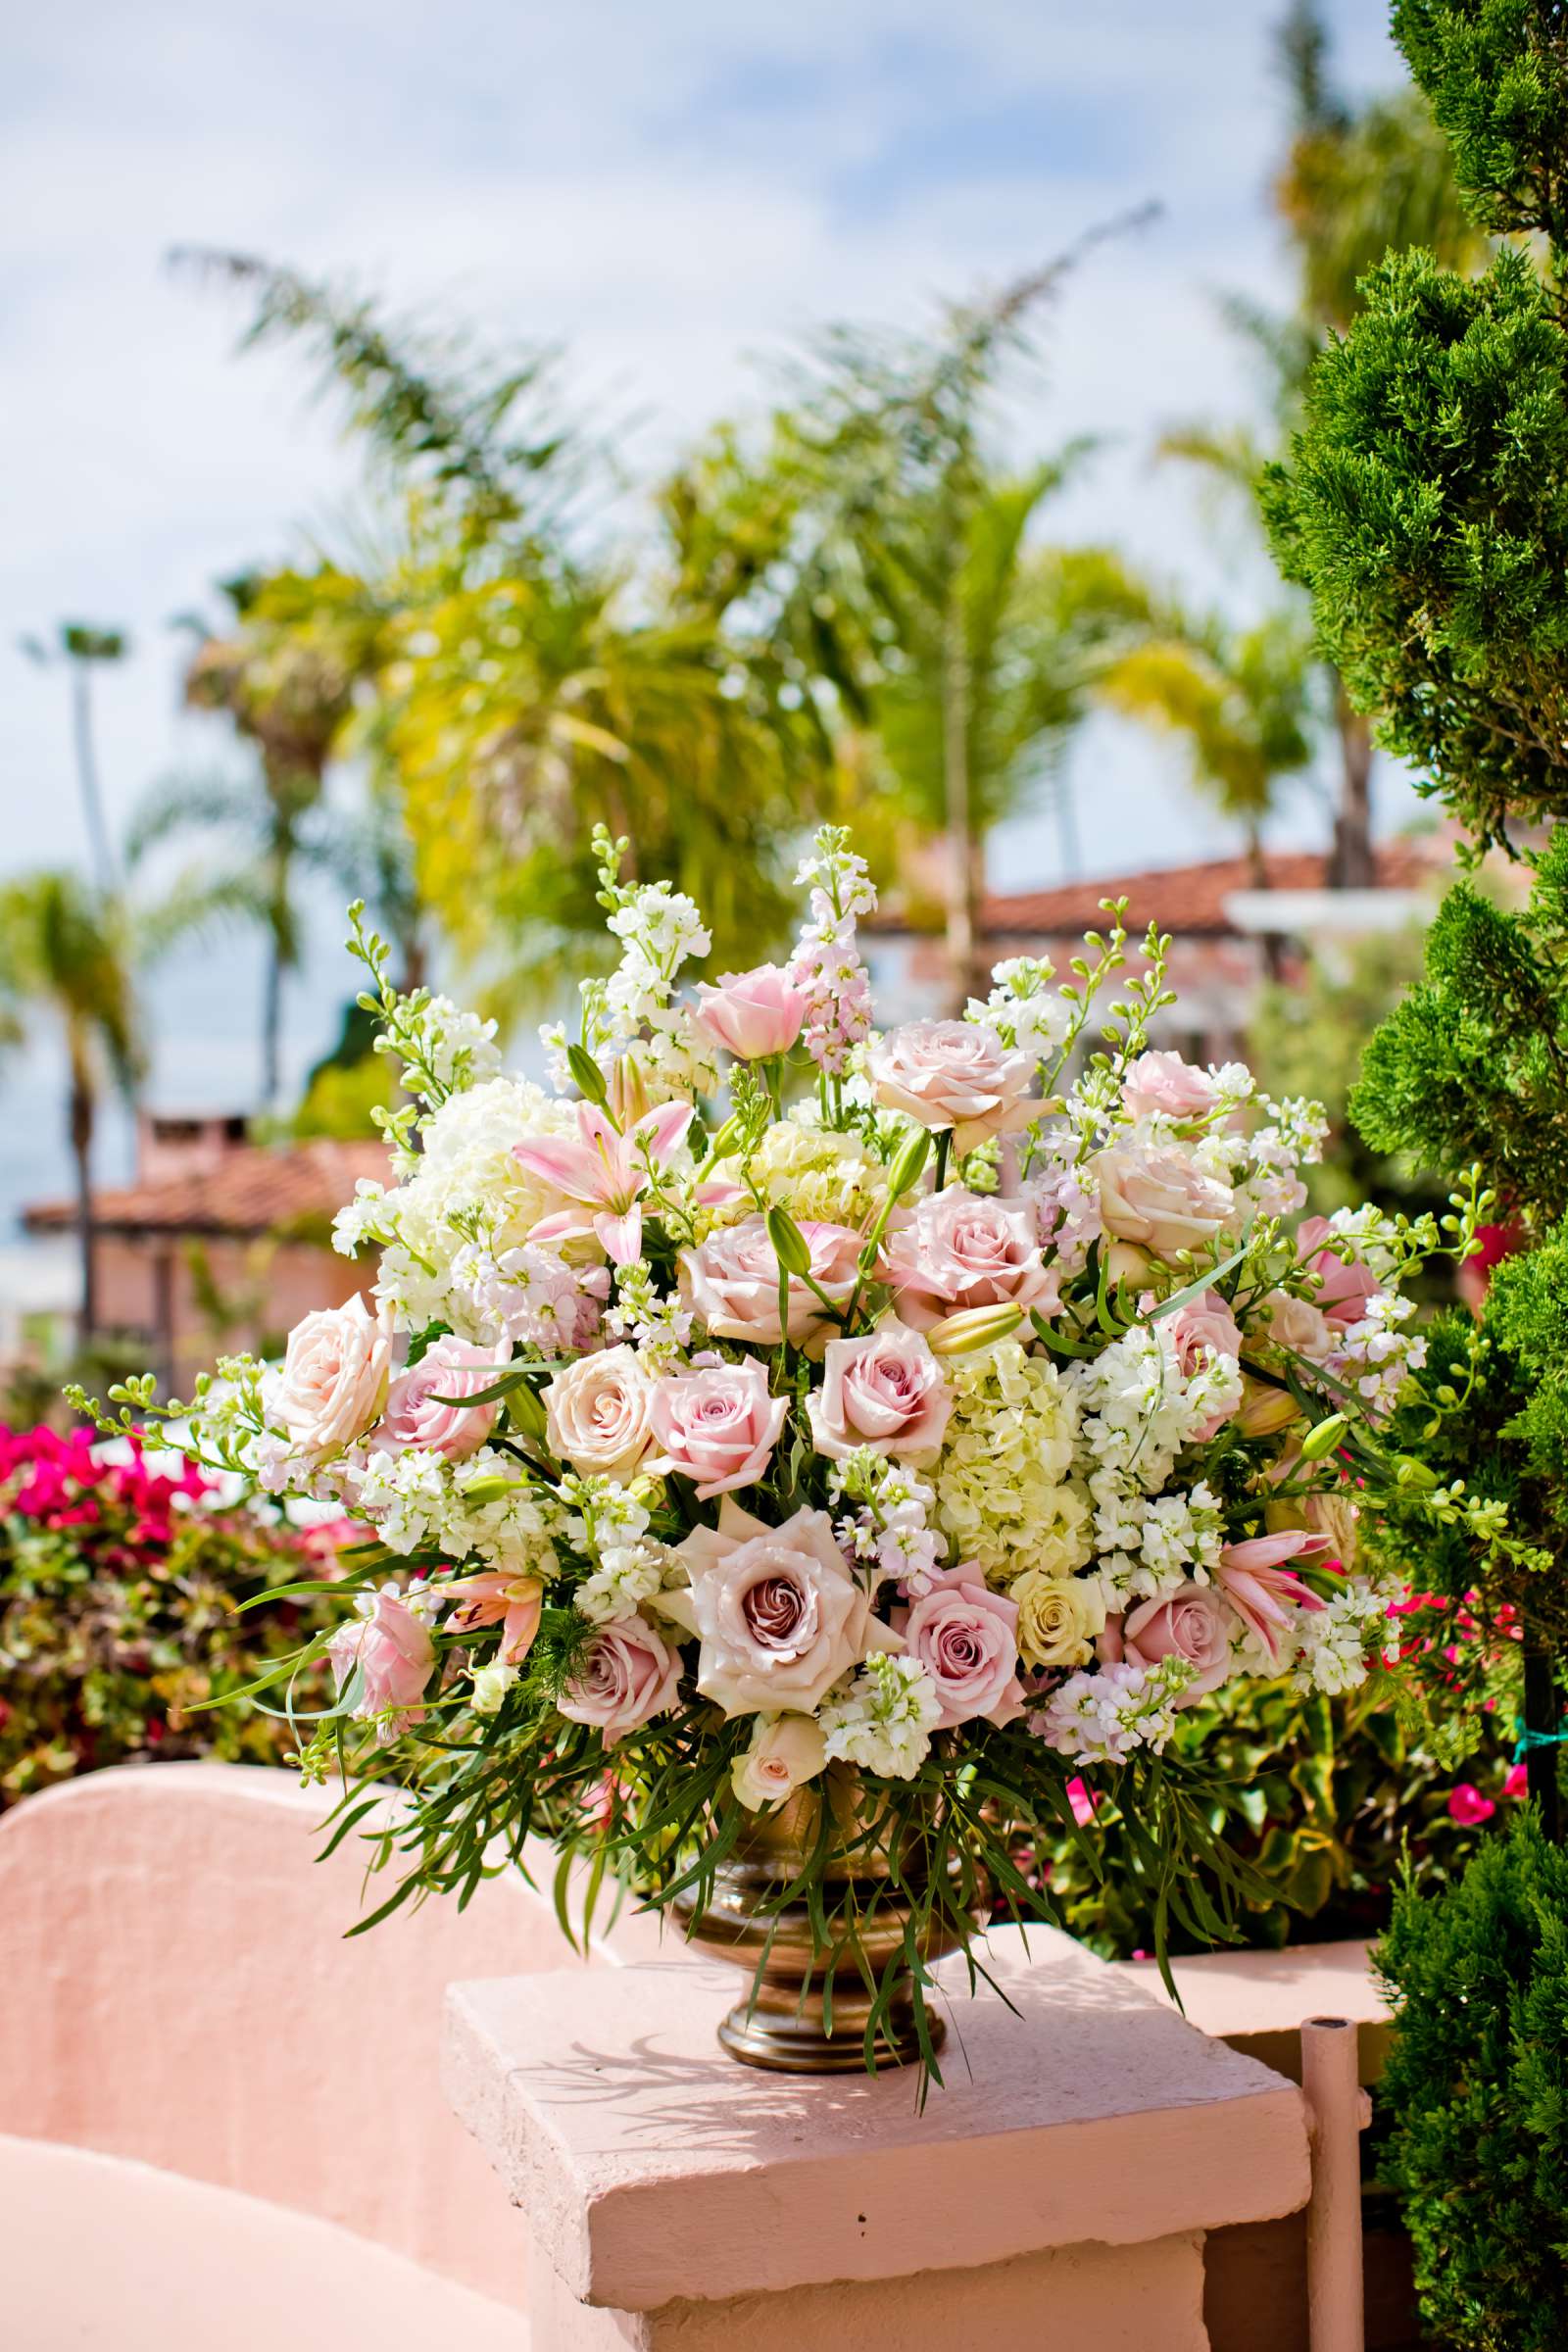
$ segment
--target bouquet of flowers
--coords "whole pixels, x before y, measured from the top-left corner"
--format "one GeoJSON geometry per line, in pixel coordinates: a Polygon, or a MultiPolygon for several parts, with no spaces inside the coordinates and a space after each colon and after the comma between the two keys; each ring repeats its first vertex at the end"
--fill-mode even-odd
{"type": "Polygon", "coordinates": [[[398,1883],[379,1910],[522,1861],[532,1833],[587,1871],[753,1954],[794,1941],[798,2008],[812,1975],[860,1978],[854,2061],[905,2044],[933,2059],[926,1964],[994,1917],[1045,1912],[1030,1846],[1083,1813],[1083,1775],[1111,1787],[1158,1906],[1200,1935],[1224,1932],[1201,1874],[1235,1894],[1258,1889],[1221,1842],[1214,1786],[1163,1754],[1179,1717],[1237,1676],[1336,1692],[1361,1682],[1390,1643],[1389,1592],[1356,1566],[1356,1521],[1416,1468],[1390,1458],[1378,1429],[1421,1348],[1400,1283],[1437,1249],[1467,1250],[1481,1206],[1457,1196],[1446,1228],[1363,1211],[1293,1226],[1326,1121],[1309,1102],[1260,1101],[1244,1066],[1200,1068],[1152,1045],[1169,944],[1152,932],[1131,963],[1119,905],[1062,978],[1043,958],[1006,961],[962,1017],[877,1030],[857,924],[876,906],[864,864],[830,827],[801,868],[810,911],[789,960],[686,990],[679,975],[709,945],[697,906],[665,883],[622,884],[618,845],[600,835],[603,894],[619,967],[583,985],[577,1034],[546,1030],[554,1087],[501,1071],[491,1028],[439,997],[390,988],[387,952],[354,910],[355,941],[408,1101],[386,1118],[396,1183],[364,1184],[336,1222],[340,1250],[378,1253],[368,1297],[304,1319],[278,1366],[228,1358],[186,1404],[155,1407],[148,1380],[113,1392],[122,1427],[158,1408],[184,1418],[195,1455],[270,1494],[334,1504],[366,1533],[334,1586],[342,1621],[267,1680],[300,1729],[305,1772],[343,1779],[340,1830],[360,1825],[398,1883]],[[775,1854],[758,1935],[736,1925],[734,1863],[775,1854]],[[320,1659],[333,1680],[308,1724],[305,1675],[320,1659]],[[371,1809],[388,1777],[406,1793],[390,1820],[371,1809]]]}

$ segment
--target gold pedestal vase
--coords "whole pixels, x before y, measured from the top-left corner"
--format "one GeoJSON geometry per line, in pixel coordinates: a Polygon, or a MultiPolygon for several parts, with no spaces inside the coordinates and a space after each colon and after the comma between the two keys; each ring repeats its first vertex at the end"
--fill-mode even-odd
{"type": "MultiPolygon", "coordinates": [[[[822,1778],[751,1822],[717,1871],[707,1902],[680,1902],[671,1906],[694,1946],[751,1971],[753,1983],[718,2027],[718,2041],[739,2062],[783,2073],[827,2074],[860,2071],[865,2063],[865,2035],[889,1964],[904,1953],[872,2045],[878,2063],[917,2061],[921,2055],[908,1943],[919,1838],[907,1838],[901,1853],[899,1883],[895,1884],[885,1832],[867,1838],[878,1810],[854,1769],[832,1768],[822,1778]],[[806,1901],[782,1898],[819,1849],[825,1810],[831,1843],[820,1888],[828,1935],[824,1944],[806,1901]]],[[[950,1912],[939,1912],[918,1936],[914,1946],[925,1963],[960,1947],[963,1937],[950,1912]]],[[[945,2032],[940,2015],[927,2018],[928,2045],[939,2048],[945,2032]]]]}

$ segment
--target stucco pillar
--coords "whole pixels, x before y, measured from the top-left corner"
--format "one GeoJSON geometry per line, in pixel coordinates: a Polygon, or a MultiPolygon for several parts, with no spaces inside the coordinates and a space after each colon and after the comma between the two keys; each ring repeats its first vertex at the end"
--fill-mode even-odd
{"type": "Polygon", "coordinates": [[[1307,2134],[1300,2091],[1261,2065],[1201,2034],[1128,1977],[1051,1932],[1031,1931],[1028,1953],[1012,1931],[993,1937],[990,1963],[1014,2004],[956,1991],[944,2062],[949,2083],[916,2112],[913,2073],[806,2080],[757,2074],[723,2057],[712,2034],[735,1990],[732,1973],[680,1954],[597,1977],[562,1973],[455,1985],[449,1994],[445,2061],[448,2094],[522,2211],[515,2259],[528,2265],[534,2343],[553,2352],[968,2352],[1000,2328],[1041,2352],[1204,2352],[1202,2238],[1207,2230],[1297,2211],[1309,2194],[1307,2134]]]}

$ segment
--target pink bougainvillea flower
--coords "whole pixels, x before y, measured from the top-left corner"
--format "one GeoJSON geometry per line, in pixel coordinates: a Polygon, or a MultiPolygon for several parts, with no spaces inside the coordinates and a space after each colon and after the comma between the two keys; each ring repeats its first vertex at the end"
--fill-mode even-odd
{"type": "Polygon", "coordinates": [[[1502,1794],[1509,1798],[1522,1798],[1528,1795],[1529,1785],[1527,1764],[1519,1761],[1510,1768],[1504,1781],[1502,1794]]]}
{"type": "Polygon", "coordinates": [[[1473,1783],[1460,1783],[1450,1790],[1447,1800],[1447,1810],[1451,1818],[1462,1826],[1478,1826],[1490,1819],[1497,1810],[1494,1801],[1487,1797],[1473,1783]]]}
{"type": "Polygon", "coordinates": [[[585,1102],[576,1106],[580,1141],[541,1138],[514,1145],[513,1153],[520,1163],[589,1213],[568,1210],[546,1218],[532,1228],[529,1240],[548,1245],[592,1231],[615,1264],[633,1263],[641,1252],[642,1203],[650,1188],[650,1171],[665,1165],[685,1136],[694,1112],[691,1103],[671,1102],[646,1112],[622,1135],[601,1107],[585,1102]]]}
{"type": "Polygon", "coordinates": [[[1281,1654],[1281,1632],[1290,1625],[1293,1608],[1321,1609],[1324,1602],[1283,1564],[1292,1558],[1314,1558],[1333,1548],[1329,1538],[1300,1531],[1286,1531],[1230,1544],[1221,1551],[1216,1573],[1222,1591],[1251,1634],[1261,1642],[1273,1662],[1281,1654]]]}
{"type": "Polygon", "coordinates": [[[1077,1775],[1065,1783],[1065,1791],[1075,1822],[1081,1827],[1086,1827],[1093,1822],[1102,1799],[1098,1793],[1091,1792],[1082,1777],[1077,1775]]]}

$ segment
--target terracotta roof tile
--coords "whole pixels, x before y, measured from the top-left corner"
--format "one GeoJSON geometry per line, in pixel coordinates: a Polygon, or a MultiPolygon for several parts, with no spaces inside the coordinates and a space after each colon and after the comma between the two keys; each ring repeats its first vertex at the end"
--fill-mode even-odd
{"type": "MultiPolygon", "coordinates": [[[[155,1233],[260,1235],[281,1228],[330,1217],[352,1195],[361,1176],[385,1182],[389,1164],[384,1147],[375,1141],[350,1142],[319,1139],[289,1147],[242,1146],[229,1150],[216,1166],[97,1194],[95,1203],[95,1229],[124,1234],[155,1233]]],[[[50,1231],[70,1227],[74,1213],[71,1202],[51,1201],[27,1206],[23,1219],[29,1231],[50,1231]]]]}
{"type": "MultiPolygon", "coordinates": [[[[1130,923],[1141,933],[1152,921],[1162,931],[1188,937],[1233,933],[1235,929],[1226,912],[1226,902],[1235,894],[1258,887],[1249,859],[1234,858],[1172,868],[1078,882],[1047,890],[987,896],[981,906],[981,925],[987,935],[1025,933],[1047,936],[1080,936],[1086,929],[1104,927],[1101,899],[1127,898],[1130,923]]],[[[1270,889],[1303,891],[1326,887],[1327,859],[1321,853],[1268,853],[1264,861],[1270,889]]],[[[1431,869],[1419,844],[1395,841],[1377,850],[1378,883],[1383,888],[1411,888],[1431,869]]]]}

